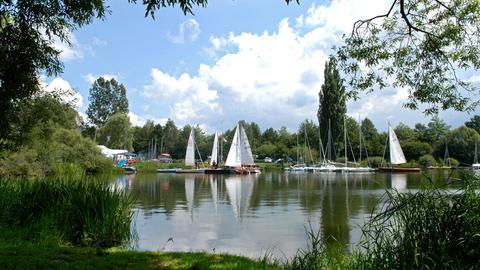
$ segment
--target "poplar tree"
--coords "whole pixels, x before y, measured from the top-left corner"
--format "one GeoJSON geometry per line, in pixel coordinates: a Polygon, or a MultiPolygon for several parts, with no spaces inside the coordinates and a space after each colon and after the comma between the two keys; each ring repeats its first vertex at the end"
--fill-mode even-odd
{"type": "Polygon", "coordinates": [[[332,142],[334,146],[341,141],[341,134],[343,134],[343,122],[346,111],[346,106],[345,89],[334,59],[330,58],[325,64],[324,75],[324,82],[319,93],[319,107],[317,115],[319,123],[323,147],[326,146],[328,137],[329,123],[330,121],[330,128],[332,136],[332,142]]]}

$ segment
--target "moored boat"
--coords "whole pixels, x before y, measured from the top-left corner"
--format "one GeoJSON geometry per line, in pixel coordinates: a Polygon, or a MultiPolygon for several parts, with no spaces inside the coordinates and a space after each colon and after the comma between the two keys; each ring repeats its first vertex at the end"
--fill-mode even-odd
{"type": "Polygon", "coordinates": [[[402,164],[407,163],[402,149],[399,141],[392,127],[389,124],[388,140],[389,150],[389,154],[391,167],[385,167],[381,166],[378,170],[385,172],[419,172],[420,168],[399,167],[395,167],[392,165],[402,164]]]}
{"type": "Polygon", "coordinates": [[[254,160],[249,142],[245,131],[242,126],[238,124],[235,132],[229,152],[225,164],[225,168],[231,171],[232,173],[241,174],[260,173],[260,168],[254,164],[254,160]]]}

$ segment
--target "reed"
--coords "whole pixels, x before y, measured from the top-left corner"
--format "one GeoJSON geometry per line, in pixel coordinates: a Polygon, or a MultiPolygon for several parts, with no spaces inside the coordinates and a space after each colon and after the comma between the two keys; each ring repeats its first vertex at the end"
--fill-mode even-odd
{"type": "Polygon", "coordinates": [[[427,187],[415,193],[403,193],[393,192],[387,193],[386,202],[381,212],[373,217],[364,227],[363,252],[358,252],[351,258],[349,268],[354,269],[473,269],[480,265],[480,197],[478,193],[478,178],[470,172],[465,172],[461,179],[452,179],[462,181],[463,188],[455,192],[450,192],[427,185],[427,187]]]}
{"type": "Polygon", "coordinates": [[[133,198],[125,192],[112,189],[106,182],[85,181],[62,179],[43,179],[41,180],[16,180],[0,181],[0,226],[19,229],[26,234],[22,237],[26,240],[35,239],[40,232],[45,233],[51,232],[64,241],[77,246],[88,246],[107,247],[121,245],[132,239],[134,235],[131,230],[133,198]]]}

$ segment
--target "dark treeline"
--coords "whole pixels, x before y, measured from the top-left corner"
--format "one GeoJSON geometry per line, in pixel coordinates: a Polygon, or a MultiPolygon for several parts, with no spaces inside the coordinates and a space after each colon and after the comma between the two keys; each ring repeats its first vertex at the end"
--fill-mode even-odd
{"type": "MultiPolygon", "coordinates": [[[[444,165],[444,159],[450,157],[453,163],[469,164],[473,163],[475,152],[475,143],[480,140],[480,116],[475,116],[469,121],[460,127],[453,129],[442,120],[435,115],[427,125],[418,123],[411,127],[401,123],[394,127],[396,133],[401,143],[406,159],[410,162],[427,162],[431,165],[444,165]]],[[[245,128],[253,153],[259,160],[267,157],[278,159],[304,160],[308,162],[318,162],[321,150],[320,144],[324,152],[327,145],[327,137],[319,139],[320,130],[317,124],[310,120],[306,120],[300,123],[296,132],[289,132],[285,126],[279,129],[268,128],[262,131],[257,123],[252,122],[240,121],[241,125],[245,128]]],[[[163,125],[148,121],[143,127],[133,127],[133,148],[136,153],[146,153],[156,150],[153,156],[157,156],[161,152],[170,153],[173,159],[183,159],[185,154],[187,142],[190,131],[194,127],[197,146],[204,160],[210,155],[213,142],[213,134],[208,134],[198,126],[191,126],[177,127],[173,120],[169,120],[163,125]]],[[[360,154],[363,161],[367,157],[383,157],[387,136],[387,132],[379,132],[370,119],[366,118],[359,123],[350,117],[346,117],[347,147],[348,159],[358,161],[360,154]]],[[[332,134],[333,140],[338,141],[331,146],[332,159],[338,160],[343,158],[345,149],[343,131],[339,134],[332,134]]],[[[235,129],[235,126],[220,134],[223,151],[223,159],[226,158],[235,129]]]]}

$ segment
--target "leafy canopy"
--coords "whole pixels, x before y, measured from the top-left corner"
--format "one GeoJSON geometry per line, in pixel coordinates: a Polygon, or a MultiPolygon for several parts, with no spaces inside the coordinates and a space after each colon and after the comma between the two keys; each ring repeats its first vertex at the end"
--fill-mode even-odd
{"type": "Polygon", "coordinates": [[[126,90],[123,84],[119,84],[115,79],[107,80],[101,77],[94,82],[90,91],[89,101],[90,102],[86,112],[88,117],[96,126],[103,126],[112,115],[119,113],[128,113],[128,100],[126,96],[126,90]]]}
{"type": "Polygon", "coordinates": [[[478,89],[466,79],[461,78],[460,74],[475,71],[480,68],[480,50],[478,45],[480,33],[480,0],[391,0],[391,6],[387,12],[371,18],[357,21],[350,35],[345,37],[345,44],[335,50],[340,67],[348,77],[347,81],[351,88],[348,93],[349,97],[357,98],[361,91],[371,92],[375,88],[394,87],[407,89],[409,93],[408,101],[403,105],[408,108],[418,109],[420,104],[426,104],[425,114],[434,114],[440,109],[453,109],[461,111],[472,111],[478,103],[478,89]]]}

